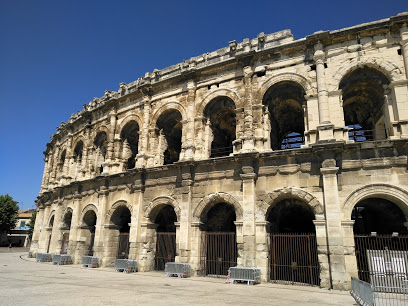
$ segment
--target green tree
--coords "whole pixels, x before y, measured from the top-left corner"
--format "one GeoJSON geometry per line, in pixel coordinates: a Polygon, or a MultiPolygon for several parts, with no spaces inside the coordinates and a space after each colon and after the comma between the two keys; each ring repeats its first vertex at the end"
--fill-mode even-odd
{"type": "Polygon", "coordinates": [[[6,194],[7,195],[0,195],[0,233],[8,232],[15,227],[17,220],[18,212],[19,208],[17,204],[19,203],[15,201],[14,201],[10,195],[6,194]]]}
{"type": "Polygon", "coordinates": [[[31,239],[33,233],[36,217],[36,213],[38,212],[34,211],[34,213],[33,213],[27,226],[28,226],[31,228],[28,230],[30,239],[31,239]]]}

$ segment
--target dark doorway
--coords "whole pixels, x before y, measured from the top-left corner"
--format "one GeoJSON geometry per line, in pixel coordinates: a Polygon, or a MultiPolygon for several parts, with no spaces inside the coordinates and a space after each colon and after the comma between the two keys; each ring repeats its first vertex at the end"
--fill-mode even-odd
{"type": "Polygon", "coordinates": [[[159,212],[156,217],[155,222],[156,226],[157,226],[155,262],[155,270],[160,271],[165,269],[165,262],[174,262],[176,254],[176,229],[175,222],[177,222],[177,217],[173,207],[170,205],[165,205],[159,212]]]}
{"type": "Polygon", "coordinates": [[[131,214],[129,210],[126,206],[119,206],[112,215],[111,219],[112,223],[116,226],[116,230],[119,230],[118,241],[117,258],[128,258],[129,252],[129,237],[131,218],[131,214]]]}
{"type": "Polygon", "coordinates": [[[227,276],[229,268],[237,265],[237,254],[236,231],[236,227],[234,221],[236,221],[236,216],[234,207],[226,203],[218,203],[210,209],[203,219],[203,229],[201,255],[201,265],[203,269],[204,275],[213,276],[227,276]]]}

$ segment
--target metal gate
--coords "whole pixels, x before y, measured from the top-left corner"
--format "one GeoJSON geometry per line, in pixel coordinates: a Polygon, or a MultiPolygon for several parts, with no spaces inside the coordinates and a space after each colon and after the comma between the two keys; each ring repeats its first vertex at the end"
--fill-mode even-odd
{"type": "Polygon", "coordinates": [[[303,284],[316,285],[320,285],[319,276],[320,270],[318,261],[316,237],[314,234],[290,234],[283,233],[281,234],[270,234],[270,249],[269,253],[270,269],[270,278],[271,282],[285,284],[295,284],[299,285],[303,284]]]}
{"type": "Polygon", "coordinates": [[[121,259],[128,258],[129,250],[129,233],[120,233],[119,236],[118,247],[117,258],[123,258],[121,259]]]}
{"type": "Polygon", "coordinates": [[[237,250],[236,237],[235,233],[219,232],[203,232],[202,235],[201,260],[202,274],[210,276],[228,276],[228,269],[237,265],[237,250]]]}
{"type": "Polygon", "coordinates": [[[176,233],[172,232],[158,232],[156,242],[155,265],[155,270],[159,271],[165,269],[165,262],[174,262],[176,254],[176,233]]]}
{"type": "Polygon", "coordinates": [[[88,254],[86,255],[90,256],[93,256],[94,248],[94,243],[95,233],[91,233],[90,236],[90,242],[89,247],[87,252],[88,254]]]}
{"type": "Polygon", "coordinates": [[[69,232],[67,233],[63,233],[62,239],[61,248],[60,254],[67,254],[68,249],[69,237],[69,232]]]}
{"type": "Polygon", "coordinates": [[[355,251],[357,262],[359,279],[371,284],[375,292],[404,293],[408,293],[408,236],[377,235],[373,236],[369,235],[355,235],[355,251]]]}

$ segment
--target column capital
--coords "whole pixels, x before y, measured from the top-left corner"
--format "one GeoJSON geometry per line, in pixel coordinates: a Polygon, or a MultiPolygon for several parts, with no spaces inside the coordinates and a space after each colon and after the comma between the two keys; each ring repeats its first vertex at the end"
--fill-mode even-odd
{"type": "Polygon", "coordinates": [[[336,175],[339,169],[339,167],[327,167],[325,168],[321,168],[320,170],[324,177],[325,176],[332,176],[336,175]]]}

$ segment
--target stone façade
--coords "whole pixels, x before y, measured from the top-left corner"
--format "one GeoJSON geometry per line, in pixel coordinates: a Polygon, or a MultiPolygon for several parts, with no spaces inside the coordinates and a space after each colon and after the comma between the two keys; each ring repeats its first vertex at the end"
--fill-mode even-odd
{"type": "Polygon", "coordinates": [[[129,211],[129,258],[137,259],[140,272],[154,269],[156,246],[156,219],[165,206],[174,208],[177,252],[174,260],[189,263],[197,275],[203,269],[200,257],[201,232],[209,211],[221,202],[234,209],[238,266],[260,267],[264,282],[270,279],[268,234],[270,209],[289,199],[300,202],[313,212],[320,272],[320,286],[344,289],[350,288],[350,277],[358,275],[354,248],[352,210],[359,202],[372,198],[388,199],[408,217],[408,79],[408,12],[394,17],[335,31],[322,31],[297,40],[286,30],[237,43],[233,41],[225,48],[199,56],[162,70],[156,70],[129,84],[121,83],[117,92],[107,90],[102,98],[96,98],[58,127],[45,152],[45,167],[37,208],[38,213],[31,248],[34,253],[41,252],[61,253],[66,235],[66,250],[78,263],[89,247],[92,232],[93,252],[104,266],[111,266],[117,255],[119,231],[116,212],[129,211]],[[302,142],[290,146],[290,135],[302,142]],[[351,132],[355,125],[365,131],[360,134],[351,132]]]}

